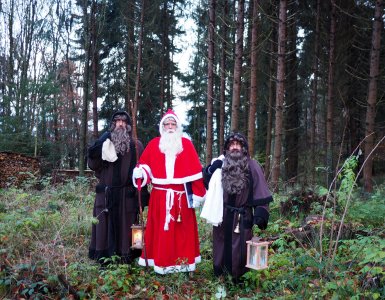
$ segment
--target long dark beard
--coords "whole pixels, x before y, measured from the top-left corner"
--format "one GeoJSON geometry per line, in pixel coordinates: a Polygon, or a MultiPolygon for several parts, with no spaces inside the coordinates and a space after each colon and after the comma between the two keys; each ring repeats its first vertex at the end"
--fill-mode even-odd
{"type": "Polygon", "coordinates": [[[123,155],[129,151],[130,147],[130,138],[129,133],[126,128],[120,127],[119,128],[115,128],[111,133],[111,140],[113,143],[115,147],[116,153],[119,154],[123,155]]]}
{"type": "Polygon", "coordinates": [[[222,183],[224,191],[230,194],[239,194],[246,186],[248,182],[248,157],[240,151],[235,151],[231,152],[229,151],[226,155],[223,163],[222,170],[222,183]]]}

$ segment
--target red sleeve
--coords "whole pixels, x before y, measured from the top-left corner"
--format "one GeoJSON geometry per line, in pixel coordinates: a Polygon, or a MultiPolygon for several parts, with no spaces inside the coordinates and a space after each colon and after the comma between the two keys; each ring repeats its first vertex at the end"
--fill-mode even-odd
{"type": "Polygon", "coordinates": [[[206,192],[206,190],[203,183],[203,178],[200,178],[200,179],[193,181],[192,184],[193,195],[198,197],[203,198],[205,196],[206,192]]]}

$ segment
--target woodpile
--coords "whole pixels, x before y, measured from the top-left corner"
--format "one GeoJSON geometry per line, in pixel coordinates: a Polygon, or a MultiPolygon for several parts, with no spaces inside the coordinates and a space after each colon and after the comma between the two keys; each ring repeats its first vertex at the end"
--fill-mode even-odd
{"type": "MultiPolygon", "coordinates": [[[[16,187],[20,187],[29,180],[39,180],[41,177],[41,161],[37,158],[28,156],[23,154],[11,152],[0,152],[0,188],[16,187]]],[[[75,180],[79,175],[79,170],[69,169],[54,169],[52,172],[52,184],[60,184],[71,180],[75,180]]],[[[91,185],[96,185],[97,181],[93,171],[85,169],[84,176],[90,179],[91,185]]]]}
{"type": "MultiPolygon", "coordinates": [[[[52,172],[52,182],[53,184],[64,183],[69,180],[76,180],[76,179],[79,175],[79,170],[71,169],[54,169],[52,172]]],[[[88,178],[92,181],[96,181],[96,179],[94,175],[94,171],[90,170],[85,170],[84,172],[84,176],[88,178]]]]}
{"type": "Polygon", "coordinates": [[[0,188],[15,187],[20,187],[24,183],[29,180],[40,178],[40,162],[38,158],[28,156],[23,154],[10,152],[0,152],[0,188]]]}

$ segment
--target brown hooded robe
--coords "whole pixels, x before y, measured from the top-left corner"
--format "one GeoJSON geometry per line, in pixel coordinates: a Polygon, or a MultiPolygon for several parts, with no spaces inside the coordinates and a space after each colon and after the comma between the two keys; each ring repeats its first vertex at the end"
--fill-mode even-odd
{"type": "MultiPolygon", "coordinates": [[[[132,183],[132,171],[136,164],[136,150],[140,155],[143,151],[143,144],[139,141],[135,142],[131,137],[130,150],[123,155],[118,154],[118,159],[114,162],[110,162],[102,160],[101,153],[102,145],[105,140],[110,137],[110,132],[106,132],[88,149],[88,164],[90,168],[95,171],[95,176],[100,180],[96,187],[96,194],[93,211],[93,217],[97,219],[97,223],[92,225],[92,231],[91,240],[89,248],[89,258],[99,261],[102,257],[106,258],[116,255],[122,257],[122,262],[129,263],[135,258],[140,256],[141,250],[131,250],[131,241],[132,237],[131,226],[138,222],[138,215],[139,207],[135,189],[132,183]]],[[[142,189],[142,206],[148,198],[148,193],[146,196],[146,189],[142,189]]]]}
{"type": "MultiPolygon", "coordinates": [[[[268,187],[261,167],[256,160],[249,159],[249,181],[245,188],[238,194],[229,194],[223,190],[223,221],[221,225],[217,226],[213,226],[213,256],[214,272],[217,277],[225,273],[228,273],[236,280],[249,270],[245,267],[247,253],[246,242],[253,237],[252,228],[254,224],[258,225],[261,229],[265,229],[267,225],[269,216],[268,205],[273,199],[268,187]],[[234,231],[239,221],[239,225],[240,233],[235,233],[234,231]]],[[[207,171],[208,167],[206,167],[203,172],[207,183],[211,177],[207,171]]]]}

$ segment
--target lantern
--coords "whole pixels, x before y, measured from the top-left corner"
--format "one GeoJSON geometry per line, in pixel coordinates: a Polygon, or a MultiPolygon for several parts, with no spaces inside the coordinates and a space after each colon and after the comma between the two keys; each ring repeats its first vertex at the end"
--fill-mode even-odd
{"type": "Polygon", "coordinates": [[[261,240],[257,237],[253,237],[250,241],[246,241],[247,247],[247,262],[246,267],[249,268],[253,269],[258,270],[264,269],[268,267],[268,246],[269,242],[263,241],[259,241],[261,240]]]}
{"type": "Polygon", "coordinates": [[[143,247],[143,229],[141,225],[135,225],[135,224],[131,226],[132,232],[132,244],[131,248],[138,249],[142,249],[143,247]]]}

